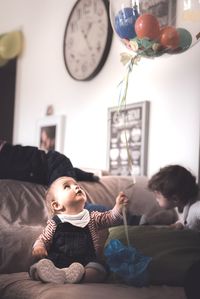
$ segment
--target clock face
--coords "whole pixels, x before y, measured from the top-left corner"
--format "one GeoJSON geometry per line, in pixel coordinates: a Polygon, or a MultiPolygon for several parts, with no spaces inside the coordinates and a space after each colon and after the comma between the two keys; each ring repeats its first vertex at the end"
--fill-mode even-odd
{"type": "Polygon", "coordinates": [[[64,59],[67,70],[72,77],[77,80],[90,80],[100,71],[106,60],[111,45],[112,37],[112,30],[109,19],[109,7],[108,0],[78,0],[72,10],[67,23],[64,36],[64,59]]]}

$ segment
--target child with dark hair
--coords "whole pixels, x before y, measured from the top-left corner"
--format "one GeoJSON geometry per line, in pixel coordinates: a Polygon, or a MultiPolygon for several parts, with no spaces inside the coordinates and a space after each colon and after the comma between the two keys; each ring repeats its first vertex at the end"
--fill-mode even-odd
{"type": "Polygon", "coordinates": [[[179,165],[170,165],[160,169],[157,173],[152,176],[148,183],[148,188],[155,193],[157,202],[162,208],[168,209],[178,207],[179,212],[183,212],[183,217],[171,226],[178,229],[186,228],[194,230],[200,231],[200,201],[198,197],[199,189],[195,176],[191,172],[185,168],[179,165]]]}
{"type": "Polygon", "coordinates": [[[120,224],[122,219],[122,208],[127,205],[128,200],[123,192],[120,192],[116,199],[116,203],[112,210],[104,212],[90,212],[84,208],[86,200],[86,193],[76,181],[70,177],[61,177],[52,183],[46,195],[46,202],[47,208],[51,217],[43,231],[34,244],[32,253],[34,257],[41,259],[30,267],[30,277],[34,280],[38,280],[43,282],[66,283],[93,282],[100,282],[104,281],[107,275],[107,268],[105,264],[101,259],[102,247],[105,244],[101,244],[100,231],[103,229],[120,224]]]}
{"type": "MultiPolygon", "coordinates": [[[[194,175],[190,171],[183,167],[179,165],[170,165],[160,169],[157,173],[152,176],[148,183],[148,188],[155,193],[158,202],[160,206],[167,209],[177,207],[179,212],[183,212],[183,217],[171,226],[177,229],[182,229],[184,228],[194,230],[200,232],[200,201],[198,197],[199,192],[199,188],[194,175]]],[[[190,267],[186,273],[184,281],[184,288],[187,299],[200,299],[200,261],[197,261],[190,267]]]]}

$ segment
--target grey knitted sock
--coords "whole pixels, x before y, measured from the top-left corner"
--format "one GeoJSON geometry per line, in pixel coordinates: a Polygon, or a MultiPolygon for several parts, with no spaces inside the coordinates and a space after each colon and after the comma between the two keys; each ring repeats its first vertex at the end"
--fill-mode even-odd
{"type": "Polygon", "coordinates": [[[80,282],[83,277],[85,273],[85,269],[83,265],[79,263],[75,262],[74,262],[68,268],[64,268],[61,270],[64,270],[66,275],[66,283],[71,283],[71,284],[80,282]]]}
{"type": "Polygon", "coordinates": [[[51,282],[60,284],[64,284],[66,282],[65,271],[56,267],[55,266],[51,260],[45,259],[41,259],[40,261],[32,266],[30,270],[30,275],[33,279],[38,280],[40,280],[44,282],[51,282]]]}

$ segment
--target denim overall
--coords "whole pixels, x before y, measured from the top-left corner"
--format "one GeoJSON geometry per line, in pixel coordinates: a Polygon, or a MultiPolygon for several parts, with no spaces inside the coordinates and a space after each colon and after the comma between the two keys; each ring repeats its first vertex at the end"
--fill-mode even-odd
{"type": "Polygon", "coordinates": [[[87,224],[84,228],[75,226],[67,222],[63,223],[56,214],[53,218],[57,225],[56,231],[55,231],[50,249],[47,258],[53,262],[56,267],[61,268],[67,267],[74,262],[78,262],[85,266],[90,262],[93,261],[93,262],[97,261],[96,255],[94,247],[88,225],[87,224]]]}

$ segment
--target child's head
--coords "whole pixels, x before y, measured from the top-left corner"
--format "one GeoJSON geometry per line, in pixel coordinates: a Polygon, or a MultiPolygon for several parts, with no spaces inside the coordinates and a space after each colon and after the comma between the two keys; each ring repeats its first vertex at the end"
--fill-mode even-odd
{"type": "Polygon", "coordinates": [[[166,208],[171,208],[176,207],[183,208],[185,205],[194,200],[197,195],[199,190],[198,186],[196,182],[196,178],[185,168],[179,165],[170,165],[159,169],[161,170],[152,176],[148,183],[148,188],[155,193],[157,201],[161,207],[166,208]]]}
{"type": "Polygon", "coordinates": [[[86,194],[85,192],[72,177],[60,177],[53,182],[49,188],[46,194],[46,202],[48,210],[48,211],[51,215],[62,214],[60,213],[72,214],[76,214],[80,213],[83,209],[85,205],[86,199],[86,194]]]}

